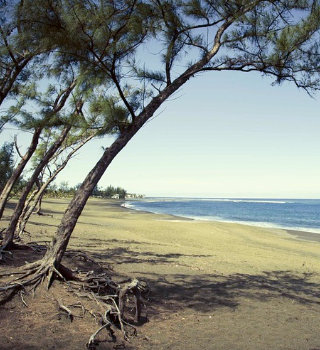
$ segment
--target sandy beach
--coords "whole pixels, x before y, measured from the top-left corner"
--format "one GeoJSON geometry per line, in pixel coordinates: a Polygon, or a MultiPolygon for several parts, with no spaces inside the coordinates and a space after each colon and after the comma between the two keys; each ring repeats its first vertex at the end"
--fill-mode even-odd
{"type": "MultiPolygon", "coordinates": [[[[121,207],[118,201],[90,199],[76,227],[69,245],[69,249],[82,250],[98,262],[110,265],[116,275],[135,277],[147,281],[151,290],[147,310],[148,322],[138,327],[138,334],[126,348],[131,349],[168,349],[177,350],[218,349],[258,350],[262,349],[301,350],[320,350],[320,334],[319,330],[320,316],[320,235],[309,233],[262,228],[237,224],[189,220],[171,216],[139,212],[121,207]]],[[[27,229],[32,235],[25,237],[26,241],[35,241],[42,244],[50,240],[68,203],[67,199],[46,199],[43,204],[44,211],[52,216],[33,216],[27,229]]],[[[0,349],[16,348],[9,335],[15,331],[13,327],[5,330],[6,346],[0,345],[0,349]]],[[[36,341],[31,334],[26,342],[26,349],[37,349],[36,341]]],[[[64,349],[74,349],[75,343],[70,342],[64,349]]],[[[105,344],[97,349],[113,349],[105,344]]],[[[21,327],[31,327],[30,323],[21,327]]]]}

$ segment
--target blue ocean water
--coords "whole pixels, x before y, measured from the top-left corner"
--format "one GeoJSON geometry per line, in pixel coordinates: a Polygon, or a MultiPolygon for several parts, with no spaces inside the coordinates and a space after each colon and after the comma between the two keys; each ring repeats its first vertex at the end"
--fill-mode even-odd
{"type": "Polygon", "coordinates": [[[243,223],[257,226],[285,228],[320,233],[320,200],[316,199],[214,199],[171,198],[146,198],[146,199],[135,201],[128,201],[123,205],[129,208],[157,213],[162,213],[169,214],[201,220],[208,220],[243,223]]]}

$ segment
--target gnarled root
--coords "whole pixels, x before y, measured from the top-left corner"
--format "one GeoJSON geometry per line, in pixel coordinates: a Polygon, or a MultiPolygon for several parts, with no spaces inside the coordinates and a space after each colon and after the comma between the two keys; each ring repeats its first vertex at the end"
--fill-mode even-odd
{"type": "Polygon", "coordinates": [[[141,311],[142,305],[145,301],[144,295],[149,291],[148,288],[147,284],[136,279],[131,280],[133,281],[127,283],[123,286],[121,288],[119,292],[119,310],[121,315],[125,314],[124,313],[125,307],[125,299],[128,294],[132,294],[134,296],[135,304],[135,316],[134,320],[137,324],[140,320],[141,316],[141,311]]]}
{"type": "Polygon", "coordinates": [[[134,322],[138,324],[141,320],[141,312],[142,306],[145,302],[145,294],[149,291],[146,283],[135,279],[118,284],[111,280],[106,274],[94,275],[88,274],[77,281],[71,282],[69,286],[73,286],[73,291],[79,296],[88,298],[97,302],[105,311],[103,315],[101,315],[101,325],[97,331],[91,335],[87,345],[87,349],[94,349],[97,344],[96,336],[104,329],[108,331],[113,340],[114,336],[113,328],[120,329],[125,340],[128,340],[127,330],[129,329],[133,330],[133,334],[136,334],[136,330],[134,326],[130,324],[126,318],[125,314],[129,306],[130,299],[134,299],[134,310],[135,308],[134,322]],[[78,286],[78,290],[74,290],[74,286],[78,286]]]}
{"type": "MultiPolygon", "coordinates": [[[[8,283],[0,287],[0,292],[7,292],[11,290],[23,290],[24,294],[31,290],[34,292],[38,285],[47,279],[47,288],[49,288],[54,278],[58,278],[68,284],[68,289],[79,297],[84,297],[94,301],[105,311],[100,314],[100,321],[101,325],[97,331],[91,335],[87,345],[89,349],[94,349],[98,342],[96,338],[98,334],[105,328],[114,341],[114,330],[120,330],[125,340],[128,340],[128,329],[133,330],[133,335],[137,332],[134,326],[130,324],[125,316],[131,309],[135,309],[134,322],[138,324],[141,320],[141,310],[145,301],[144,296],[148,291],[148,287],[145,283],[135,279],[118,284],[113,281],[108,275],[104,273],[96,275],[91,272],[84,274],[80,274],[74,275],[72,271],[60,264],[58,270],[55,266],[53,261],[43,258],[44,259],[26,265],[17,270],[3,272],[0,276],[16,276],[8,283]],[[29,286],[29,290],[25,289],[29,286]]],[[[72,311],[68,308],[59,304],[59,308],[67,312],[68,317],[72,318],[72,311]]]]}
{"type": "Polygon", "coordinates": [[[52,282],[55,275],[64,280],[63,272],[65,268],[60,268],[60,272],[53,264],[47,264],[41,260],[33,263],[28,264],[19,269],[13,271],[9,271],[1,273],[0,276],[9,276],[20,275],[19,277],[13,278],[10,282],[3,286],[0,286],[0,292],[7,291],[13,289],[20,289],[24,287],[31,286],[34,291],[37,286],[47,278],[47,288],[49,288],[52,282]]]}

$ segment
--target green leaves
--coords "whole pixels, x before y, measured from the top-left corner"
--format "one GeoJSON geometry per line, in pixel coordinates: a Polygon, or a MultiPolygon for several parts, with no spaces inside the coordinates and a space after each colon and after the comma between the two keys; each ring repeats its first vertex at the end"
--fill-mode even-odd
{"type": "Polygon", "coordinates": [[[7,181],[10,177],[13,171],[14,167],[14,157],[13,159],[14,153],[14,143],[11,143],[5,142],[0,149],[0,194],[7,181]]]}
{"type": "MultiPolygon", "coordinates": [[[[8,88],[11,105],[2,116],[2,123],[10,121],[23,128],[46,127],[57,128],[61,125],[68,124],[79,130],[100,130],[100,135],[109,134],[119,135],[129,130],[139,119],[147,107],[168,88],[176,84],[172,90],[176,91],[188,79],[198,73],[206,70],[221,71],[226,70],[255,71],[274,76],[276,82],[292,81],[298,86],[310,90],[319,88],[319,37],[320,7],[318,1],[304,0],[230,0],[99,0],[24,0],[23,2],[15,1],[10,6],[10,16],[5,19],[3,8],[8,9],[9,2],[0,8],[1,27],[0,44],[1,73],[4,78],[8,70],[9,81],[0,79],[0,86],[8,88]],[[76,82],[72,89],[68,92],[71,82],[76,82]],[[81,108],[76,107],[80,100],[81,108]]],[[[160,102],[165,101],[169,93],[160,102]]]]}
{"type": "Polygon", "coordinates": [[[92,127],[101,129],[101,133],[120,133],[128,124],[129,126],[128,117],[129,115],[127,110],[123,106],[119,105],[118,100],[112,96],[108,97],[100,96],[95,96],[90,103],[89,107],[89,111],[91,116],[90,123],[92,127]]]}

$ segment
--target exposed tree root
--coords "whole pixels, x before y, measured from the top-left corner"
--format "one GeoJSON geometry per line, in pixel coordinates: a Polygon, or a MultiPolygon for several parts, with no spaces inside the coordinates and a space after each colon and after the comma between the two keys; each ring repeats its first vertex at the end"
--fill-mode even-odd
{"type": "Polygon", "coordinates": [[[120,329],[125,340],[129,340],[128,334],[128,330],[132,329],[132,334],[136,334],[136,330],[134,326],[128,322],[125,316],[126,311],[130,308],[130,299],[134,299],[134,310],[135,308],[134,322],[137,323],[141,321],[141,311],[142,305],[145,301],[144,296],[148,291],[147,284],[136,279],[121,284],[117,284],[109,278],[106,274],[94,275],[88,273],[79,280],[71,282],[70,286],[77,296],[86,297],[93,300],[105,310],[101,317],[100,321],[101,325],[97,331],[92,334],[87,344],[87,349],[94,349],[97,344],[96,336],[104,329],[108,331],[111,338],[114,339],[114,333],[113,328],[120,329]]]}
{"type": "Polygon", "coordinates": [[[19,293],[21,300],[25,307],[29,307],[28,306],[24,299],[25,291],[23,290],[22,289],[19,293]]]}
{"type": "Polygon", "coordinates": [[[31,232],[28,231],[24,229],[24,230],[19,232],[19,234],[16,234],[14,238],[14,239],[16,242],[20,242],[24,239],[21,236],[23,235],[29,237],[30,239],[32,235],[31,232]]]}
{"type": "Polygon", "coordinates": [[[63,311],[70,320],[72,322],[77,315],[76,315],[72,312],[70,307],[65,306],[61,301],[57,300],[57,302],[59,310],[63,311]]]}
{"type": "Polygon", "coordinates": [[[54,264],[50,264],[45,260],[40,260],[35,262],[27,264],[17,269],[0,273],[0,277],[9,276],[20,275],[19,277],[13,278],[10,282],[3,286],[0,286],[0,292],[9,290],[14,289],[20,289],[23,287],[31,286],[35,290],[37,286],[47,278],[47,288],[49,288],[52,282],[55,275],[63,280],[67,280],[63,275],[65,272],[67,275],[69,270],[61,265],[60,271],[57,270],[54,264]]]}
{"type": "MultiPolygon", "coordinates": [[[[134,326],[130,324],[125,315],[134,310],[134,322],[138,324],[141,320],[141,308],[145,301],[144,296],[148,291],[148,287],[145,283],[135,279],[117,284],[105,273],[93,274],[92,272],[75,274],[70,270],[61,264],[58,269],[46,259],[42,259],[33,263],[28,264],[18,269],[11,271],[7,271],[0,273],[0,277],[7,276],[14,277],[7,284],[0,286],[0,292],[5,293],[9,292],[13,290],[20,291],[20,296],[23,303],[27,308],[23,295],[31,291],[34,292],[37,287],[46,280],[48,289],[56,277],[66,283],[69,290],[79,297],[85,297],[97,303],[102,311],[98,315],[90,313],[95,317],[100,319],[100,326],[98,330],[92,334],[87,344],[87,349],[94,349],[98,342],[96,338],[99,333],[105,328],[108,332],[113,341],[115,339],[114,332],[117,329],[121,331],[125,340],[129,339],[129,330],[132,330],[131,334],[135,334],[136,330],[134,326]]],[[[59,310],[65,313],[70,320],[72,321],[76,315],[71,309],[74,307],[82,307],[84,313],[86,309],[78,303],[71,306],[67,306],[57,300],[59,310]]]]}

